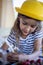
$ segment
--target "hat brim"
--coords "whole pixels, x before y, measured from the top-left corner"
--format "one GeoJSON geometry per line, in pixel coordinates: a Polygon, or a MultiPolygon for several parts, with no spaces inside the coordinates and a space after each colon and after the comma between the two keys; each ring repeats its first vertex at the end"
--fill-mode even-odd
{"type": "Polygon", "coordinates": [[[17,7],[15,7],[16,11],[19,13],[27,16],[38,20],[43,20],[43,17],[40,16],[33,13],[31,13],[31,11],[26,12],[21,9],[17,7]]]}

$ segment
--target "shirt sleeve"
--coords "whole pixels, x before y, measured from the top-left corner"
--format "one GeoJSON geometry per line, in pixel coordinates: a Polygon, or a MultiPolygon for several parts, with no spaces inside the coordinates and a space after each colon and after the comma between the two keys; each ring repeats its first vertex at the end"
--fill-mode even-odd
{"type": "Polygon", "coordinates": [[[11,44],[17,43],[16,42],[15,33],[12,29],[7,39],[7,41],[11,44]]]}
{"type": "Polygon", "coordinates": [[[34,38],[36,39],[43,38],[43,31],[37,31],[39,32],[35,32],[34,38]]]}
{"type": "Polygon", "coordinates": [[[12,29],[9,35],[6,40],[6,42],[10,49],[11,50],[13,51],[13,49],[15,45],[16,42],[15,33],[12,29]]]}
{"type": "MultiPolygon", "coordinates": [[[[43,31],[38,31],[37,33],[36,31],[34,37],[36,41],[38,38],[40,42],[41,39],[42,40],[43,36],[43,31]]],[[[42,44],[40,44],[41,48],[40,47],[40,52],[39,55],[40,53],[39,57],[41,60],[40,56],[42,56],[42,44]]],[[[41,42],[42,42],[42,41],[41,41],[41,42]]]]}

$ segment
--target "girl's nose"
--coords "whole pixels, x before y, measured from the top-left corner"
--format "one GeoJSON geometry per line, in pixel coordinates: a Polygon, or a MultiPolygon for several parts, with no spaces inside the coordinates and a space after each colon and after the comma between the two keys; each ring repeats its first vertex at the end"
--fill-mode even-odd
{"type": "Polygon", "coordinates": [[[27,26],[26,30],[27,29],[28,32],[30,30],[30,26],[27,26]]]}

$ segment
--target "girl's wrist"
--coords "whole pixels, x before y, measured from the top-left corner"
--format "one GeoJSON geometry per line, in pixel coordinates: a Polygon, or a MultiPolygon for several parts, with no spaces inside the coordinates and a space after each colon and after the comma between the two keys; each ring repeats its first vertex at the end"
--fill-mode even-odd
{"type": "Polygon", "coordinates": [[[20,53],[19,57],[19,61],[22,61],[23,59],[23,57],[20,53]]]}
{"type": "Polygon", "coordinates": [[[28,56],[24,54],[20,54],[19,57],[19,61],[24,61],[28,58],[25,58],[28,56]]]}

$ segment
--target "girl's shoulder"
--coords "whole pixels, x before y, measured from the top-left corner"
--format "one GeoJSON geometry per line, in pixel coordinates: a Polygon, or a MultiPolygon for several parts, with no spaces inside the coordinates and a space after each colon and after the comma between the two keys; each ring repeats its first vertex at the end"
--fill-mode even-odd
{"type": "Polygon", "coordinates": [[[10,34],[14,34],[15,36],[16,32],[12,29],[11,28],[10,34]]]}
{"type": "Polygon", "coordinates": [[[35,31],[34,36],[36,38],[43,38],[43,31],[41,30],[36,32],[35,31]]]}
{"type": "Polygon", "coordinates": [[[34,35],[43,35],[43,31],[41,30],[36,32],[35,31],[34,35]]]}

